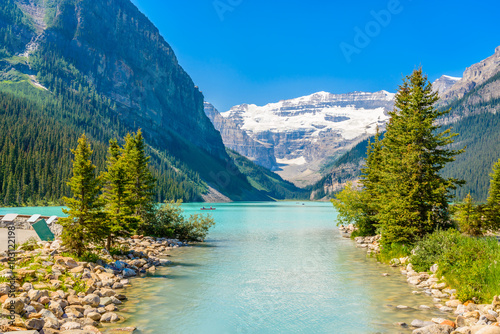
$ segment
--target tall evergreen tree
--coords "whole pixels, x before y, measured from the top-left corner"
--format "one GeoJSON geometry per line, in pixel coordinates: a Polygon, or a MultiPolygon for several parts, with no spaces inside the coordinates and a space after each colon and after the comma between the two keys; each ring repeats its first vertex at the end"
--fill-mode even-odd
{"type": "Polygon", "coordinates": [[[405,78],[396,96],[395,110],[389,113],[391,117],[382,144],[383,162],[380,175],[382,180],[381,184],[378,219],[379,219],[384,244],[401,243],[410,243],[444,225],[449,221],[449,212],[448,203],[451,197],[447,191],[455,188],[459,181],[455,179],[441,177],[440,172],[445,164],[454,160],[454,156],[462,151],[453,150],[449,148],[454,136],[449,129],[442,131],[440,126],[435,123],[437,119],[450,111],[439,111],[432,106],[439,98],[420,68],[405,78]]]}
{"type": "Polygon", "coordinates": [[[134,216],[133,207],[133,198],[130,185],[132,182],[130,175],[127,175],[127,171],[122,154],[122,150],[115,139],[110,141],[106,166],[107,169],[103,176],[105,184],[103,191],[103,199],[106,204],[106,222],[107,246],[108,250],[111,248],[114,236],[126,236],[136,229],[139,221],[138,217],[134,216]]]}
{"type": "Polygon", "coordinates": [[[92,164],[91,157],[93,152],[84,133],[78,141],[78,145],[76,149],[71,151],[74,155],[73,165],[73,175],[68,183],[72,193],[73,197],[70,198],[66,197],[63,198],[68,209],[63,209],[64,213],[68,214],[68,217],[60,219],[61,224],[64,228],[62,234],[62,238],[65,245],[76,252],[78,256],[82,255],[86,247],[89,242],[99,242],[102,237],[102,213],[103,203],[100,198],[101,186],[101,178],[96,176],[96,166],[92,164]]]}
{"type": "Polygon", "coordinates": [[[362,198],[365,203],[365,215],[364,228],[369,235],[374,235],[378,222],[377,216],[379,209],[378,209],[381,187],[381,177],[380,172],[383,161],[382,158],[382,148],[378,126],[377,128],[376,134],[373,142],[368,143],[366,163],[365,167],[362,170],[361,182],[363,185],[362,198]]]}
{"type": "Polygon", "coordinates": [[[500,230],[500,160],[498,160],[496,164],[493,166],[493,170],[491,174],[491,178],[487,201],[487,208],[489,225],[492,230],[496,231],[500,230]]]}
{"type": "Polygon", "coordinates": [[[140,128],[135,135],[128,134],[125,139],[125,145],[123,151],[123,160],[127,175],[131,178],[131,182],[127,184],[127,191],[131,192],[132,198],[130,204],[133,213],[137,216],[144,217],[153,212],[156,204],[155,199],[154,185],[155,181],[148,167],[150,158],[146,153],[146,146],[140,128]]]}
{"type": "Polygon", "coordinates": [[[485,227],[482,220],[483,213],[482,206],[475,204],[470,192],[466,197],[463,202],[456,205],[454,217],[460,227],[460,231],[471,236],[479,236],[483,235],[485,231],[485,227]]]}

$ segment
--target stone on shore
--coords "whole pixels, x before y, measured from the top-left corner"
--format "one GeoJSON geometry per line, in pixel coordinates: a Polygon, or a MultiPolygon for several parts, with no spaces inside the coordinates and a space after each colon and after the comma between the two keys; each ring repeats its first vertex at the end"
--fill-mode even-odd
{"type": "Polygon", "coordinates": [[[453,331],[453,327],[446,325],[435,324],[427,326],[420,328],[419,328],[413,331],[412,334],[449,334],[453,331]]]}
{"type": "Polygon", "coordinates": [[[434,325],[434,323],[430,321],[425,321],[417,319],[416,319],[412,321],[410,325],[413,327],[420,328],[431,325],[434,325]]]}
{"type": "Polygon", "coordinates": [[[117,314],[113,312],[107,312],[102,315],[100,321],[104,323],[111,322],[115,322],[119,321],[119,318],[117,314]]]}

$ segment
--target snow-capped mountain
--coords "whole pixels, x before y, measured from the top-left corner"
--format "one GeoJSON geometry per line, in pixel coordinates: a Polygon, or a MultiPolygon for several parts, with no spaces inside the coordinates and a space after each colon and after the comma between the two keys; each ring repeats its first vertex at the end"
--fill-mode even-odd
{"type": "Polygon", "coordinates": [[[462,79],[461,78],[449,76],[447,75],[443,75],[435,81],[432,84],[435,91],[437,91],[440,97],[447,93],[452,87],[457,82],[462,79]]]}
{"type": "MultiPolygon", "coordinates": [[[[319,170],[327,158],[340,155],[361,140],[375,133],[377,126],[383,128],[388,118],[387,111],[393,108],[394,94],[386,91],[380,91],[374,93],[358,92],[343,94],[333,94],[325,92],[319,92],[310,95],[289,100],[285,100],[261,106],[246,104],[235,106],[228,111],[220,114],[225,120],[234,125],[248,137],[258,144],[267,148],[266,154],[273,154],[277,164],[273,167],[282,177],[302,186],[313,182],[320,178],[319,170]]],[[[252,149],[253,154],[248,154],[249,148],[254,144],[249,144],[247,140],[240,142],[240,146],[231,136],[221,120],[214,122],[215,126],[220,132],[226,145],[258,163],[261,160],[270,161],[269,157],[262,158],[257,151],[252,149]]],[[[206,104],[206,113],[212,119],[208,110],[206,104]]]]}

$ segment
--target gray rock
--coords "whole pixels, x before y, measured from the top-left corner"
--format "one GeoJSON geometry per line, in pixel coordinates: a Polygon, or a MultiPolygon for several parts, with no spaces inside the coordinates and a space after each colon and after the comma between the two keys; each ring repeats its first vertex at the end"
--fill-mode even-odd
{"type": "Polygon", "coordinates": [[[114,264],[114,267],[118,269],[119,270],[124,270],[122,269],[126,268],[127,264],[125,262],[117,260],[114,264]]]}
{"type": "Polygon", "coordinates": [[[80,323],[72,321],[64,323],[64,324],[60,326],[61,331],[70,330],[75,330],[82,329],[82,327],[80,323]]]}
{"type": "Polygon", "coordinates": [[[83,299],[82,303],[85,305],[89,305],[93,307],[97,307],[100,303],[100,298],[98,295],[94,294],[90,294],[83,298],[83,299]]]}
{"type": "Polygon", "coordinates": [[[412,334],[449,334],[453,331],[453,327],[446,325],[433,324],[433,325],[426,326],[421,328],[419,328],[413,331],[412,334]]]}
{"type": "Polygon", "coordinates": [[[497,318],[499,317],[499,314],[496,312],[492,310],[488,310],[488,313],[493,316],[497,318]]]}
{"type": "Polygon", "coordinates": [[[51,301],[49,304],[48,308],[55,316],[59,318],[60,317],[64,314],[64,312],[61,306],[58,302],[51,301]]]}
{"type": "Polygon", "coordinates": [[[412,321],[410,325],[413,327],[420,328],[431,325],[434,325],[434,323],[430,321],[424,321],[417,319],[416,319],[412,321]]]}
{"type": "Polygon", "coordinates": [[[500,327],[496,326],[490,326],[492,325],[484,327],[476,332],[474,333],[477,334],[500,334],[500,327]]]}
{"type": "Polygon", "coordinates": [[[39,330],[43,328],[45,323],[46,322],[42,319],[36,319],[32,318],[34,319],[28,319],[25,323],[27,329],[32,330],[39,330]]]}
{"type": "Polygon", "coordinates": [[[104,297],[100,299],[100,305],[106,306],[112,303],[112,301],[110,297],[104,297]]]}
{"type": "Polygon", "coordinates": [[[131,269],[127,268],[125,268],[122,273],[124,277],[128,277],[135,276],[137,275],[135,271],[131,269]]]}
{"type": "Polygon", "coordinates": [[[91,319],[95,321],[99,321],[101,318],[101,314],[97,313],[99,312],[91,311],[93,312],[88,313],[86,316],[91,319]]]}
{"type": "Polygon", "coordinates": [[[106,312],[108,313],[104,313],[101,317],[101,322],[105,323],[110,322],[115,322],[119,321],[119,318],[117,314],[112,312],[106,312]]]}
{"type": "Polygon", "coordinates": [[[44,318],[45,321],[44,328],[59,329],[60,327],[60,323],[58,319],[50,317],[48,317],[44,318]]]}
{"type": "Polygon", "coordinates": [[[18,314],[20,314],[24,309],[25,305],[22,298],[7,298],[3,304],[2,303],[2,308],[7,310],[13,307],[14,312],[18,314]]]}
{"type": "Polygon", "coordinates": [[[50,317],[51,318],[57,319],[55,315],[50,311],[46,309],[44,309],[40,311],[41,317],[45,319],[50,317]]]}

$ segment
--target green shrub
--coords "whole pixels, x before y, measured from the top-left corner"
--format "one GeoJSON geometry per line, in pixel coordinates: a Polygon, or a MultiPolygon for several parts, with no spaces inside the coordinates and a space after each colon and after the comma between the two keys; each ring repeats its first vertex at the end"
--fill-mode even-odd
{"type": "Polygon", "coordinates": [[[109,251],[112,256],[115,255],[124,255],[128,253],[129,253],[130,249],[127,245],[118,245],[120,246],[112,247],[111,247],[110,251],[109,251]]]}
{"type": "Polygon", "coordinates": [[[411,252],[411,248],[407,245],[401,244],[391,244],[389,245],[383,245],[380,250],[380,254],[377,254],[377,260],[384,263],[389,263],[392,259],[396,258],[400,258],[404,257],[409,256],[411,252]]]}
{"type": "Polygon", "coordinates": [[[456,244],[443,254],[442,259],[438,262],[439,268],[438,274],[444,276],[447,283],[451,286],[457,289],[457,297],[462,301],[470,300],[476,297],[482,302],[491,302],[492,298],[500,292],[500,269],[497,262],[500,261],[500,247],[496,238],[473,238],[461,236],[456,244]]]}
{"type": "Polygon", "coordinates": [[[410,259],[416,271],[427,271],[433,263],[438,263],[437,277],[444,276],[445,282],[457,290],[457,296],[462,302],[473,299],[479,302],[491,302],[494,295],[500,294],[500,246],[495,238],[475,238],[462,235],[457,230],[439,231],[434,233],[417,243],[414,254],[410,259]]]}
{"type": "Polygon", "coordinates": [[[481,205],[476,205],[471,195],[469,193],[462,203],[457,204],[452,207],[453,215],[454,220],[456,221],[459,227],[461,232],[471,236],[483,236],[487,229],[487,227],[484,220],[483,222],[484,211],[484,207],[481,205]]]}
{"type": "Polygon", "coordinates": [[[183,241],[203,241],[206,237],[210,228],[216,224],[210,215],[191,215],[188,219],[184,216],[180,201],[176,202],[171,202],[167,202],[153,215],[147,217],[146,222],[140,226],[138,233],[150,236],[159,237],[176,238],[183,241]]]}
{"type": "Polygon", "coordinates": [[[39,248],[41,247],[37,244],[38,241],[33,237],[31,237],[23,243],[19,248],[26,251],[32,251],[39,248]]]}
{"type": "Polygon", "coordinates": [[[341,224],[346,225],[352,224],[356,226],[358,230],[355,232],[355,236],[371,236],[375,235],[376,227],[372,208],[370,207],[371,199],[366,191],[359,189],[351,183],[348,183],[344,189],[336,195],[336,198],[331,200],[334,207],[338,212],[337,219],[337,225],[341,224]]]}
{"type": "Polygon", "coordinates": [[[207,215],[194,214],[196,215],[191,215],[189,219],[178,223],[173,226],[175,235],[179,240],[188,241],[203,241],[206,237],[210,228],[215,225],[215,223],[212,217],[207,215]]]}
{"type": "Polygon", "coordinates": [[[442,258],[443,254],[456,244],[461,236],[459,232],[453,228],[445,231],[437,231],[429,235],[415,245],[415,251],[410,260],[415,270],[419,272],[428,271],[431,266],[436,263],[442,258]]]}

